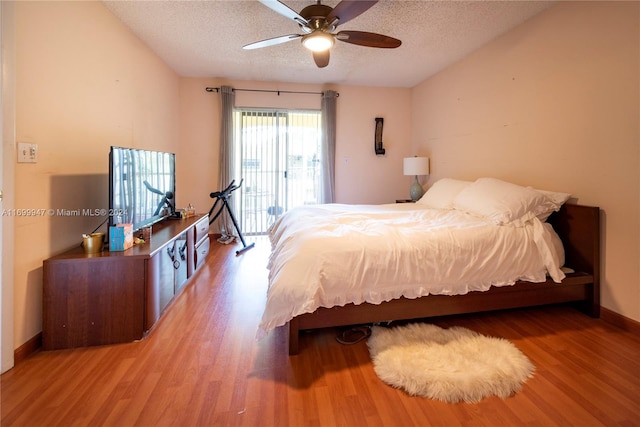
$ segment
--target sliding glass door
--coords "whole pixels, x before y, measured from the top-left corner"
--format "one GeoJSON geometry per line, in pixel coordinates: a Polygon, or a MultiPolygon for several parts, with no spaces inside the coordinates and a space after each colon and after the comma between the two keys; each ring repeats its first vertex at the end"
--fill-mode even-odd
{"type": "Polygon", "coordinates": [[[265,234],[270,226],[282,213],[295,206],[318,203],[321,173],[320,168],[320,124],[321,113],[317,111],[238,110],[234,111],[236,157],[238,160],[239,174],[244,181],[239,200],[234,201],[239,210],[239,217],[243,233],[247,235],[265,234]]]}

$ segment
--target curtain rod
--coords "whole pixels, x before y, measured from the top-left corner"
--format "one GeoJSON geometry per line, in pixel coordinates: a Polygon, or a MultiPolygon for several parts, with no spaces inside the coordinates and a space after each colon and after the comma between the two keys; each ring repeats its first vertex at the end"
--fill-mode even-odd
{"type": "MultiPolygon", "coordinates": [[[[277,90],[273,90],[251,89],[233,88],[233,91],[259,92],[268,93],[275,93],[279,96],[281,94],[304,94],[323,95],[323,92],[313,92],[297,91],[277,90]]],[[[217,92],[221,91],[219,87],[206,87],[206,92],[217,92]]],[[[336,93],[337,98],[339,95],[339,93],[336,93]]]]}

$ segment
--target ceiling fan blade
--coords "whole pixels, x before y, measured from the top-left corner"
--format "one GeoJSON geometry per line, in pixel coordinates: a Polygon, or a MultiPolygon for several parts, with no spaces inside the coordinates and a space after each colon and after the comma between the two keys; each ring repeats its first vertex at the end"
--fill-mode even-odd
{"type": "Polygon", "coordinates": [[[260,41],[245,45],[243,49],[249,50],[271,46],[283,43],[303,37],[302,35],[296,34],[291,34],[289,35],[281,36],[260,41]]]}
{"type": "Polygon", "coordinates": [[[343,0],[332,10],[326,18],[326,21],[331,24],[334,20],[338,19],[337,25],[341,25],[358,16],[376,4],[378,0],[343,0]]]}
{"type": "Polygon", "coordinates": [[[307,25],[309,22],[295,11],[283,3],[279,1],[275,0],[259,0],[261,3],[281,15],[296,22],[301,25],[307,25]]]}
{"type": "Polygon", "coordinates": [[[396,48],[400,46],[402,42],[399,40],[385,35],[360,31],[340,31],[335,36],[335,38],[341,41],[362,46],[381,48],[396,48]]]}
{"type": "Polygon", "coordinates": [[[323,68],[327,66],[329,63],[330,56],[330,52],[327,48],[327,50],[320,52],[313,52],[313,57],[316,64],[319,68],[323,68]]]}

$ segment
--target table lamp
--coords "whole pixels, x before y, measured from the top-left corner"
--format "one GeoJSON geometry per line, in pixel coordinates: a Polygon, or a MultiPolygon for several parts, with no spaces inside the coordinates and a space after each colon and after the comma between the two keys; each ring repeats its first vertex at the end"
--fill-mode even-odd
{"type": "Polygon", "coordinates": [[[418,179],[418,175],[428,175],[430,171],[429,166],[429,157],[419,157],[415,156],[415,157],[404,158],[403,167],[403,171],[404,175],[414,175],[415,179],[410,189],[410,193],[412,201],[416,201],[421,198],[424,193],[422,186],[418,179]]]}

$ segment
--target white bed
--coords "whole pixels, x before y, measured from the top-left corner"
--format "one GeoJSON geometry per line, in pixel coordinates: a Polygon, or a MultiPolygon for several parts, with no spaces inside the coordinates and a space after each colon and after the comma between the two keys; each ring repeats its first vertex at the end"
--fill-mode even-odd
{"type": "Polygon", "coordinates": [[[259,330],[261,336],[301,315],[325,308],[363,303],[378,304],[403,297],[413,299],[430,295],[463,295],[470,292],[511,285],[518,281],[544,282],[550,279],[559,284],[565,276],[562,269],[565,254],[559,237],[545,219],[565,202],[569,194],[543,192],[487,178],[473,183],[453,180],[441,180],[416,204],[360,205],[334,204],[294,208],[278,219],[270,229],[272,252],[269,262],[269,284],[267,302],[259,330]]]}

